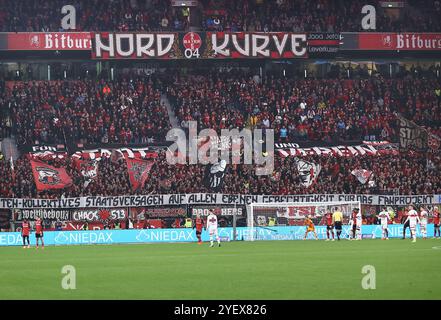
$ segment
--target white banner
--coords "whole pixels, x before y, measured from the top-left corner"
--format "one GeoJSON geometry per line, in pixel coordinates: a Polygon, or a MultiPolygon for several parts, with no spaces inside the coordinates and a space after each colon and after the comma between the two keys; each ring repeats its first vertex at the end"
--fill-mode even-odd
{"type": "Polygon", "coordinates": [[[298,159],[297,162],[297,169],[299,173],[301,180],[301,184],[305,187],[309,187],[316,181],[319,174],[321,170],[321,165],[319,164],[298,159]]]}
{"type": "Polygon", "coordinates": [[[360,145],[352,145],[324,146],[301,147],[298,143],[283,143],[275,144],[275,148],[279,155],[283,158],[290,156],[294,157],[313,156],[317,155],[320,156],[347,157],[372,156],[395,155],[399,155],[398,145],[393,143],[374,143],[364,142],[360,145]]]}
{"type": "Polygon", "coordinates": [[[30,199],[8,198],[0,198],[0,209],[21,209],[40,208],[49,209],[72,208],[113,208],[136,207],[147,207],[152,206],[198,204],[205,205],[209,204],[213,205],[248,205],[254,203],[306,202],[304,203],[317,202],[350,201],[359,201],[363,204],[370,205],[380,205],[439,204],[441,199],[441,195],[371,195],[339,194],[320,194],[298,195],[249,195],[227,194],[199,193],[195,194],[144,195],[95,197],[86,197],[55,199],[30,199]]]}
{"type": "Polygon", "coordinates": [[[364,169],[356,169],[351,171],[351,174],[355,176],[361,184],[365,184],[368,181],[372,174],[372,171],[371,171],[364,169]]]}

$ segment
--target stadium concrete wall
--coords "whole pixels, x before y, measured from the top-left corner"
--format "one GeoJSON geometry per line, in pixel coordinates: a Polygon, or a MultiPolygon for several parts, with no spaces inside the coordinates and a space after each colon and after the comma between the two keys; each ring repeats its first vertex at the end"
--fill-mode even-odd
{"type": "MultiPolygon", "coordinates": [[[[75,231],[49,231],[44,233],[44,237],[45,245],[79,245],[102,244],[151,243],[184,242],[196,242],[197,240],[194,229],[186,228],[179,228],[175,229],[147,229],[113,230],[75,231]]],[[[300,240],[304,238],[305,226],[279,226],[277,227],[256,227],[254,232],[256,240],[300,240]]],[[[5,232],[0,234],[0,246],[22,246],[22,238],[20,232],[5,232]]],[[[380,225],[363,225],[362,230],[363,238],[381,238],[382,231],[380,225]]],[[[402,237],[403,224],[392,224],[388,226],[390,238],[397,238],[402,237]]],[[[236,240],[249,240],[251,232],[249,227],[240,227],[236,229],[236,240]]],[[[219,235],[222,241],[229,241],[233,239],[233,228],[229,227],[227,228],[219,228],[219,235]]],[[[326,226],[317,226],[316,229],[319,239],[326,239],[326,226]]],[[[427,233],[431,238],[434,228],[433,224],[428,224],[427,233]]],[[[202,241],[209,241],[209,235],[205,229],[202,234],[202,241]]],[[[349,230],[349,226],[343,226],[343,237],[348,237],[349,230]]],[[[35,233],[31,233],[31,245],[35,245],[35,233]]],[[[418,225],[417,232],[417,236],[421,238],[421,233],[418,225]]],[[[408,228],[406,232],[408,238],[411,235],[408,228]]],[[[308,237],[312,239],[312,234],[308,237]]]]}

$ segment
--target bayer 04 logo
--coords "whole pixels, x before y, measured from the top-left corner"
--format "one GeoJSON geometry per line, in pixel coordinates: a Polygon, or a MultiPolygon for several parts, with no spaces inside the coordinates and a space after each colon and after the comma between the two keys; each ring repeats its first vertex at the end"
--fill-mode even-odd
{"type": "Polygon", "coordinates": [[[198,33],[194,32],[187,32],[183,37],[182,43],[184,48],[184,56],[188,59],[195,58],[199,58],[200,56],[199,49],[201,48],[202,44],[202,39],[200,35],[198,33]]]}

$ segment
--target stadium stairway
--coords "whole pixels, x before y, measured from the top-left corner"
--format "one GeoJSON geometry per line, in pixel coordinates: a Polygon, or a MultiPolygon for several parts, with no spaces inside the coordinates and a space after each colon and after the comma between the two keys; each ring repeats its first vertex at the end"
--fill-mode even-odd
{"type": "Polygon", "coordinates": [[[16,161],[19,156],[19,153],[15,139],[11,138],[4,138],[1,142],[1,146],[0,144],[2,154],[6,157],[4,158],[9,161],[12,156],[13,161],[16,161]]]}
{"type": "Polygon", "coordinates": [[[180,127],[180,124],[174,112],[174,110],[169,101],[166,94],[162,93],[161,96],[161,104],[163,104],[166,106],[169,118],[169,120],[172,126],[172,128],[175,128],[180,127]]]}

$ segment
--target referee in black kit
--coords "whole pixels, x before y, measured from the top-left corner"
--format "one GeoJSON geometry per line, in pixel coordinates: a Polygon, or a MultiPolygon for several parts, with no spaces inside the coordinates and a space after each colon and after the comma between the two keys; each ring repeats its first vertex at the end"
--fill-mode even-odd
{"type": "Polygon", "coordinates": [[[401,223],[403,224],[404,222],[403,231],[403,235],[402,239],[406,239],[405,238],[406,229],[409,228],[410,230],[410,221],[408,220],[406,221],[408,213],[407,209],[405,209],[404,213],[401,219],[401,223]]]}

